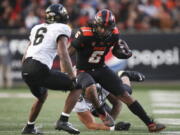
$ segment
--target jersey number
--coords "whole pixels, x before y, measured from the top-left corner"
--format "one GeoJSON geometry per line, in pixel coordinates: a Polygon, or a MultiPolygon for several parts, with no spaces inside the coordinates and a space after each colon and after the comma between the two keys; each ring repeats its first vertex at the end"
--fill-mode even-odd
{"type": "Polygon", "coordinates": [[[33,45],[37,45],[41,43],[44,38],[44,34],[47,32],[47,28],[43,27],[42,27],[38,29],[35,35],[35,39],[34,40],[33,45]]]}
{"type": "Polygon", "coordinates": [[[99,63],[101,59],[101,57],[104,53],[104,51],[94,51],[91,55],[88,61],[90,63],[99,63]]]}

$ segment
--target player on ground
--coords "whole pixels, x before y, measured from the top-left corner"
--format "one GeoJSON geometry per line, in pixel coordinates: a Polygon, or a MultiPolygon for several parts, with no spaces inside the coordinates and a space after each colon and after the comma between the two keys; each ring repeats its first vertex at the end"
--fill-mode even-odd
{"type": "Polygon", "coordinates": [[[53,4],[48,7],[46,11],[46,23],[39,24],[32,28],[30,35],[30,44],[23,59],[22,76],[24,80],[30,89],[32,93],[37,99],[33,105],[30,112],[28,121],[26,125],[22,130],[22,134],[41,134],[41,132],[37,130],[35,126],[35,122],[47,97],[48,94],[46,89],[61,90],[65,91],[70,90],[70,92],[66,100],[63,112],[62,112],[61,116],[57,122],[55,128],[58,130],[63,130],[68,132],[72,134],[79,134],[80,132],[71,125],[68,121],[69,115],[75,104],[76,103],[81,92],[81,90],[76,88],[75,76],[72,67],[71,61],[66,47],[68,43],[69,38],[71,34],[71,28],[67,24],[68,18],[68,14],[65,8],[60,4],[53,4]],[[61,60],[61,70],[64,72],[56,71],[51,69],[53,62],[53,60],[58,53],[61,60]],[[68,73],[66,74],[62,72],[68,73]]]}
{"type": "MultiPolygon", "coordinates": [[[[119,122],[112,127],[109,127],[103,124],[97,123],[94,118],[94,116],[98,117],[98,113],[93,106],[91,102],[87,100],[83,94],[82,94],[79,99],[74,108],[73,111],[76,112],[80,120],[88,129],[99,130],[112,130],[110,131],[119,130],[129,130],[130,127],[130,123],[123,122],[119,122]]],[[[103,106],[107,112],[111,115],[115,121],[118,115],[121,110],[122,106],[121,102],[113,95],[104,89],[98,84],[96,84],[98,95],[98,99],[100,102],[101,106],[103,106]],[[112,109],[106,102],[106,98],[112,105],[112,109]]],[[[124,84],[129,86],[130,87],[131,87],[130,80],[132,81],[136,81],[140,82],[144,81],[145,78],[144,75],[138,72],[134,71],[122,71],[118,73],[118,75],[121,79],[123,83],[124,84]]],[[[128,93],[132,94],[132,91],[128,91],[128,93]]],[[[131,90],[130,88],[129,90],[131,90]]]]}
{"type": "MultiPolygon", "coordinates": [[[[132,53],[125,41],[121,40],[119,36],[119,32],[116,26],[114,16],[111,11],[107,10],[108,9],[103,9],[98,12],[95,16],[94,20],[92,24],[86,27],[81,27],[75,35],[75,39],[73,40],[69,49],[70,54],[76,51],[77,53],[77,62],[76,66],[78,70],[78,81],[81,85],[83,89],[86,89],[86,95],[88,100],[92,101],[93,105],[97,109],[100,105],[95,103],[98,100],[97,95],[95,84],[98,83],[105,89],[114,95],[120,100],[126,104],[131,112],[140,118],[147,126],[150,132],[155,132],[163,130],[166,127],[162,124],[155,123],[147,114],[143,108],[138,101],[133,98],[126,90],[131,88],[123,84],[117,75],[110,69],[106,66],[105,61],[105,57],[112,47],[112,52],[115,57],[122,59],[126,59],[132,56],[132,53]]],[[[107,113],[104,113],[104,116],[100,115],[99,116],[103,121],[107,113]]],[[[109,123],[105,123],[106,125],[110,125],[109,123]]],[[[103,110],[102,106],[100,110],[103,110]]]]}

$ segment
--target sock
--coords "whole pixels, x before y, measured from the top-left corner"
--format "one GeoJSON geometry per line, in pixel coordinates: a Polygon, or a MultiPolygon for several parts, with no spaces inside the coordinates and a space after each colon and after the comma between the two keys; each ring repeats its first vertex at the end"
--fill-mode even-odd
{"type": "Polygon", "coordinates": [[[68,122],[69,117],[70,115],[66,113],[62,112],[62,113],[60,117],[60,121],[67,122],[68,122]]]}
{"type": "Polygon", "coordinates": [[[114,131],[115,130],[115,126],[111,126],[113,127],[110,127],[110,131],[114,131]]]}
{"type": "Polygon", "coordinates": [[[142,107],[138,102],[139,101],[136,101],[129,106],[128,107],[131,111],[133,113],[139,117],[146,125],[148,125],[152,123],[152,119],[147,115],[145,111],[142,107]]]}
{"type": "Polygon", "coordinates": [[[35,121],[33,122],[28,121],[27,124],[30,125],[34,125],[35,123],[35,121]]]}

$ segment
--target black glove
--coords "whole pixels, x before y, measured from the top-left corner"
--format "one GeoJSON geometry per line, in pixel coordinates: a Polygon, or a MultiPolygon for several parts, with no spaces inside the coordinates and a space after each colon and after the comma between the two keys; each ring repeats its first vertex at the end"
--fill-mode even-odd
{"type": "Polygon", "coordinates": [[[116,57],[120,59],[127,59],[132,56],[132,52],[129,48],[127,44],[124,40],[119,39],[118,44],[115,45],[112,50],[112,54],[116,57]]]}

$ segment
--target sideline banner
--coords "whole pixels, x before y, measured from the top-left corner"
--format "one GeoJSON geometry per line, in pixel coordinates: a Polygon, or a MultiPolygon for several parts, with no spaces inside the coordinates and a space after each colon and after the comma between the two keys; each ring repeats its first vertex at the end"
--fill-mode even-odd
{"type": "MultiPolygon", "coordinates": [[[[133,55],[130,59],[126,60],[121,60],[114,58],[110,52],[106,58],[106,62],[113,70],[118,71],[122,69],[135,70],[139,71],[145,74],[147,80],[180,80],[180,53],[179,55],[180,49],[180,33],[171,33],[165,34],[160,33],[162,34],[131,34],[121,35],[121,38],[127,41],[128,44],[133,51],[133,55]]],[[[20,69],[21,71],[21,59],[26,48],[28,44],[28,36],[26,35],[13,35],[15,36],[6,35],[9,40],[9,44],[10,50],[12,54],[12,76],[14,81],[22,81],[21,76],[20,69]]],[[[54,64],[54,68],[58,68],[59,64],[59,61],[56,57],[54,64]]]]}
{"type": "Polygon", "coordinates": [[[180,33],[173,33],[169,34],[148,34],[122,35],[122,38],[127,41],[130,47],[133,51],[133,55],[127,62],[127,68],[130,70],[136,70],[144,73],[145,74],[147,79],[150,80],[180,80],[180,33]]]}

